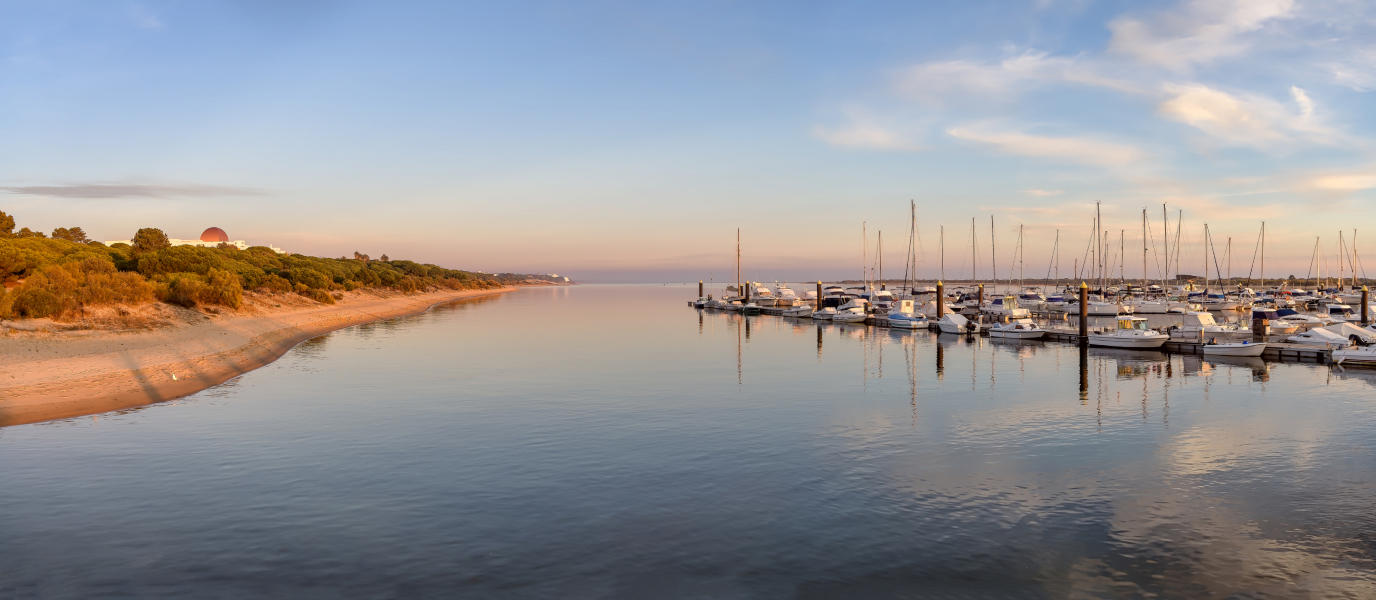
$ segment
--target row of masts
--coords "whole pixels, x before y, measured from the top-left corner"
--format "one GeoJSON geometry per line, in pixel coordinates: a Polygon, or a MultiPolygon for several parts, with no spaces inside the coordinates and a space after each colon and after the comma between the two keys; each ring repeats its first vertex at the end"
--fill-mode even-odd
{"type": "MultiPolygon", "coordinates": [[[[1114,282],[1113,267],[1119,268],[1117,282],[1127,284],[1126,269],[1125,229],[1120,229],[1118,250],[1112,254],[1111,234],[1103,225],[1100,203],[1096,202],[1092,233],[1083,259],[1075,259],[1073,269],[1075,279],[1094,280],[1101,291],[1114,282]]],[[[1165,246],[1164,266],[1157,255],[1161,289],[1168,289],[1172,281],[1179,283],[1182,260],[1183,210],[1178,211],[1173,241],[1167,204],[1162,204],[1162,233],[1165,246]]],[[[1209,291],[1211,282],[1217,280],[1221,288],[1235,284],[1232,274],[1232,236],[1226,237],[1223,264],[1227,266],[1226,272],[1221,268],[1209,225],[1205,222],[1203,240],[1204,293],[1209,291]]],[[[1350,249],[1342,231],[1338,232],[1338,286],[1342,285],[1350,273],[1351,286],[1357,288],[1360,262],[1356,246],[1357,229],[1353,229],[1350,249]]],[[[868,288],[874,281],[884,281],[882,231],[878,231],[874,265],[869,260],[867,222],[862,222],[862,249],[861,280],[868,288]]],[[[903,277],[906,286],[918,280],[917,250],[920,246],[920,236],[916,227],[915,202],[910,202],[910,224],[908,258],[903,277]]],[[[1148,215],[1145,207],[1142,211],[1142,266],[1141,289],[1147,289],[1154,280],[1148,277],[1150,252],[1157,245],[1150,231],[1148,215]]],[[[1309,270],[1304,281],[1309,281],[1317,268],[1316,285],[1327,287],[1331,277],[1321,240],[1317,236],[1309,270]]],[[[1019,290],[1025,286],[1024,225],[1019,224],[1017,241],[1009,274],[1004,283],[1011,287],[1015,265],[1019,290]]],[[[1061,257],[1059,242],[1060,232],[1057,228],[1045,280],[1064,285],[1059,270],[1061,257]]],[[[972,216],[970,232],[971,281],[980,281],[977,222],[972,216]]],[[[1254,267],[1259,260],[1259,281],[1265,286],[1266,224],[1262,221],[1253,260],[1254,267]]],[[[990,231],[992,283],[999,284],[995,217],[990,215],[990,231]]],[[[940,280],[946,280],[944,225],[939,232],[940,280]]],[[[735,276],[737,289],[742,289],[741,275],[740,232],[738,227],[735,276]]],[[[1249,268],[1246,286],[1253,281],[1249,268]]]]}

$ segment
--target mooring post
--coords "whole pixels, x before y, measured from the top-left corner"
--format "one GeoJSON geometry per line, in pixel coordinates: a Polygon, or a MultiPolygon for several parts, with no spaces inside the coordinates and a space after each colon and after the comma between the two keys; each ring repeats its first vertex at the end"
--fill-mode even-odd
{"type": "Polygon", "coordinates": [[[977,308],[979,311],[983,311],[984,297],[984,288],[983,284],[979,284],[977,291],[977,308]]]}
{"type": "Polygon", "coordinates": [[[943,282],[939,280],[936,286],[936,318],[939,319],[944,316],[944,286],[943,282]]]}
{"type": "Polygon", "coordinates": [[[1368,286],[1364,285],[1363,284],[1361,298],[1361,321],[1364,326],[1370,323],[1369,293],[1368,286]]]}
{"type": "Polygon", "coordinates": [[[751,286],[750,282],[746,281],[744,285],[743,299],[744,297],[743,305],[750,303],[750,292],[751,286]]]}
{"type": "Polygon", "coordinates": [[[705,297],[704,296],[704,286],[703,281],[699,280],[699,298],[705,297]]]}
{"type": "Polygon", "coordinates": [[[816,304],[815,309],[820,310],[823,308],[822,303],[822,282],[818,281],[816,285],[816,304]]]}
{"type": "Polygon", "coordinates": [[[1088,310],[1087,306],[1088,292],[1088,287],[1086,283],[1082,281],[1079,291],[1079,340],[1081,345],[1087,345],[1088,339],[1088,310]]]}

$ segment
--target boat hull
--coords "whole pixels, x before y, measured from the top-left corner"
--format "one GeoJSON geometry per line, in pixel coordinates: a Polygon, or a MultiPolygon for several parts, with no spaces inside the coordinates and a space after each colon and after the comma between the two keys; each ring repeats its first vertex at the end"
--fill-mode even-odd
{"type": "Polygon", "coordinates": [[[990,337],[995,338],[1020,339],[1039,339],[1044,337],[1047,332],[1043,330],[1029,331],[1025,330],[1017,331],[1002,331],[997,328],[990,328],[989,333],[990,337]]]}
{"type": "Polygon", "coordinates": [[[1257,357],[1262,355],[1268,345],[1261,343],[1255,344],[1230,344],[1204,345],[1202,350],[1203,354],[1213,356],[1257,357]]]}
{"type": "Polygon", "coordinates": [[[1170,338],[1166,336],[1140,337],[1127,337],[1112,335],[1089,334],[1089,346],[1132,349],[1158,349],[1170,338]]]}

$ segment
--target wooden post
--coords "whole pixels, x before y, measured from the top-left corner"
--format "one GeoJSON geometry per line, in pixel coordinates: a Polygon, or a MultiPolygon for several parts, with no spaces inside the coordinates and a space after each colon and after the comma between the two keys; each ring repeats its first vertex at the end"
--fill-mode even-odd
{"type": "Polygon", "coordinates": [[[1088,287],[1086,283],[1082,281],[1079,291],[1079,333],[1081,345],[1086,345],[1088,340],[1088,310],[1087,305],[1088,287]]]}
{"type": "Polygon", "coordinates": [[[1370,323],[1369,293],[1368,286],[1364,285],[1362,288],[1361,303],[1361,321],[1364,326],[1370,323]]]}
{"type": "Polygon", "coordinates": [[[700,279],[699,284],[699,298],[705,297],[704,296],[704,285],[702,281],[700,279]]]}
{"type": "Polygon", "coordinates": [[[750,303],[750,292],[751,284],[747,281],[744,286],[743,297],[743,305],[750,303]]]}
{"type": "Polygon", "coordinates": [[[944,315],[944,286],[943,282],[939,280],[936,286],[936,318],[941,319],[944,315]]]}
{"type": "Polygon", "coordinates": [[[823,308],[822,303],[822,282],[818,281],[816,285],[816,304],[815,309],[820,310],[823,308]]]}
{"type": "Polygon", "coordinates": [[[983,308],[984,296],[984,288],[983,284],[979,284],[977,290],[977,309],[981,312],[983,308]]]}

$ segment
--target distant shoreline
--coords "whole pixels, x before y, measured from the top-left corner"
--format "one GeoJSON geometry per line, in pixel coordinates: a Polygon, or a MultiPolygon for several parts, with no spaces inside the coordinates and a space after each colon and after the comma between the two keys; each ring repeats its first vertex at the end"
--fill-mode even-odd
{"type": "Polygon", "coordinates": [[[296,299],[290,294],[262,300],[238,313],[203,314],[193,311],[181,311],[182,322],[165,327],[127,332],[87,331],[51,334],[7,334],[0,338],[0,354],[7,358],[0,366],[0,427],[69,418],[144,406],[187,396],[222,383],[275,361],[301,342],[341,328],[421,313],[436,305],[457,300],[514,291],[517,286],[497,289],[444,291],[410,295],[363,292],[348,293],[334,305],[298,302],[296,306],[280,306],[296,299]]]}

